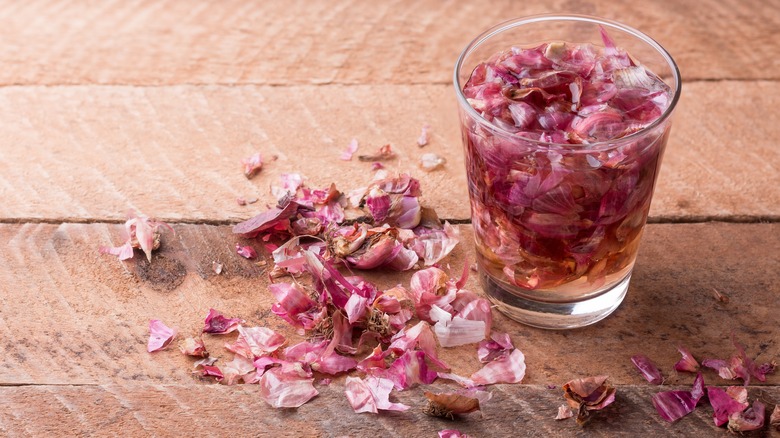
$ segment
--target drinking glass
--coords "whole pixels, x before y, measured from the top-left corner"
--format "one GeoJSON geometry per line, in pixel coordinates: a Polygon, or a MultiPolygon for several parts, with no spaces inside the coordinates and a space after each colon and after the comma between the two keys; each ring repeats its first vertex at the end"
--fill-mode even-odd
{"type": "Polygon", "coordinates": [[[501,312],[518,321],[533,326],[551,329],[575,328],[595,323],[615,311],[626,295],[671,124],[671,116],[680,95],[681,85],[678,68],[666,50],[648,36],[630,27],[610,20],[578,15],[544,15],[517,19],[500,24],[479,35],[464,49],[455,66],[454,83],[458,101],[480,281],[487,296],[501,312]],[[514,48],[528,48],[551,42],[564,42],[575,45],[590,44],[603,47],[601,32],[603,28],[618,46],[669,87],[668,104],[657,119],[633,132],[616,139],[575,144],[535,139],[488,119],[475,109],[464,94],[463,89],[476,67],[501,52],[514,48]]]}

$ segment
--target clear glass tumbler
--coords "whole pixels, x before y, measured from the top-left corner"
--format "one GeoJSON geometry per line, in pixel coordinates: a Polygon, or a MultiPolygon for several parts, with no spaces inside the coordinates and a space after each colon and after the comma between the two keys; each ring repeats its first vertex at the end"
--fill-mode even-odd
{"type": "Polygon", "coordinates": [[[592,17],[571,15],[546,15],[517,19],[497,25],[475,38],[462,52],[455,67],[454,83],[458,99],[479,274],[486,294],[499,310],[513,319],[532,326],[553,329],[576,328],[597,322],[612,313],[625,297],[648,213],[654,188],[671,125],[671,115],[679,98],[681,87],[679,71],[671,56],[656,42],[641,32],[616,22],[592,17]],[[552,41],[603,47],[601,33],[604,28],[619,48],[630,54],[631,63],[638,62],[669,87],[667,106],[655,121],[617,139],[573,144],[548,138],[532,138],[497,121],[490,121],[472,106],[463,91],[475,68],[498,53],[514,48],[528,48],[552,41]]]}

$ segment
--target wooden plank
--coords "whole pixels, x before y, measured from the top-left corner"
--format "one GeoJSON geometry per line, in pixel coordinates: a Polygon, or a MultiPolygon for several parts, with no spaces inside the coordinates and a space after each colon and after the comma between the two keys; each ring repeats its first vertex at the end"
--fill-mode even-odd
{"type": "Polygon", "coordinates": [[[733,82],[684,84],[680,102],[674,116],[672,132],[664,158],[650,214],[661,220],[675,220],[717,219],[727,217],[747,217],[780,218],[780,158],[772,141],[768,139],[777,137],[780,118],[777,111],[768,110],[780,106],[780,85],[773,82],[760,81],[743,84],[733,82]]]}
{"type": "Polygon", "coordinates": [[[494,0],[477,4],[463,1],[440,2],[433,0],[383,2],[381,6],[357,1],[333,3],[327,1],[259,2],[232,1],[202,2],[195,6],[181,0],[126,2],[119,1],[62,3],[53,0],[19,3],[7,1],[0,4],[0,37],[4,43],[0,49],[0,84],[118,84],[151,85],[192,83],[261,84],[383,83],[449,83],[455,59],[470,40],[490,26],[510,18],[553,11],[594,15],[622,21],[648,33],[674,54],[687,80],[780,78],[779,41],[773,37],[780,25],[776,3],[754,0],[664,1],[648,2],[639,9],[618,0],[587,1],[553,0],[541,3],[494,0]]]}
{"type": "MultiPolygon", "coordinates": [[[[0,193],[0,219],[7,221],[122,221],[129,207],[172,221],[240,221],[276,202],[268,188],[279,181],[280,173],[299,172],[308,177],[310,186],[324,187],[333,182],[344,191],[366,185],[371,179],[370,163],[340,161],[339,156],[353,137],[360,141],[359,154],[373,153],[382,144],[391,143],[399,158],[385,163],[389,172],[409,172],[421,180],[425,204],[435,208],[442,218],[467,219],[470,214],[455,100],[449,86],[430,86],[174,87],[152,88],[116,87],[17,87],[0,89],[0,144],[0,193]],[[267,164],[258,176],[249,181],[241,174],[240,160],[256,151],[279,158],[267,164]],[[448,159],[445,169],[427,173],[417,167],[421,154],[432,151],[448,159]],[[415,142],[424,123],[431,124],[430,145],[420,149],[415,142]],[[260,197],[258,204],[242,207],[236,204],[236,197],[260,197]]],[[[778,114],[764,109],[780,107],[780,83],[775,82],[686,84],[662,169],[651,214],[654,220],[740,217],[780,218],[780,191],[768,189],[780,186],[780,156],[774,152],[778,114]],[[728,93],[728,105],[723,104],[724,93],[728,93]]]]}
{"type": "MultiPolygon", "coordinates": [[[[512,435],[533,436],[637,436],[660,437],[675,436],[698,437],[729,436],[727,429],[715,427],[712,418],[712,408],[705,401],[692,413],[672,425],[661,419],[651,404],[651,396],[659,390],[655,387],[626,385],[617,387],[616,400],[613,405],[597,413],[585,427],[578,426],[574,420],[556,421],[557,407],[564,403],[561,390],[537,385],[497,385],[491,389],[493,398],[482,406],[482,413],[474,413],[452,420],[428,417],[421,411],[426,402],[420,387],[394,394],[397,401],[412,407],[404,412],[383,412],[377,415],[353,413],[343,393],[343,379],[338,379],[328,386],[319,386],[320,395],[298,409],[273,410],[260,398],[257,386],[187,385],[164,385],[147,383],[126,385],[0,387],[0,430],[7,436],[35,436],[106,435],[175,437],[183,434],[253,436],[386,436],[391,437],[434,436],[442,429],[457,429],[472,436],[507,436],[512,429],[512,435]]],[[[770,404],[780,402],[780,387],[749,387],[750,398],[759,397],[770,404]]],[[[778,432],[765,430],[745,436],[780,436],[778,432]]]]}
{"type": "Polygon", "coordinates": [[[324,87],[195,87],[189,86],[154,88],[114,87],[21,87],[0,89],[0,116],[6,121],[0,129],[0,161],[0,218],[121,220],[129,207],[170,220],[243,220],[276,203],[269,190],[282,173],[299,172],[308,177],[310,186],[322,188],[333,182],[344,191],[366,186],[372,179],[371,163],[338,159],[353,137],[359,140],[358,154],[373,154],[384,144],[391,143],[399,157],[385,163],[389,172],[410,172],[422,181],[426,204],[436,207],[441,217],[464,218],[468,215],[465,178],[453,93],[447,86],[324,87]],[[267,162],[259,176],[247,181],[242,173],[240,160],[260,150],[267,162]],[[436,152],[450,160],[444,170],[426,173],[417,166],[423,152],[436,152]],[[416,142],[425,123],[431,124],[430,145],[421,150],[416,142]],[[259,197],[261,202],[244,208],[236,204],[236,197],[259,197]]]}
{"type": "MultiPolygon", "coordinates": [[[[0,225],[0,311],[0,330],[4,354],[0,355],[0,384],[80,384],[129,383],[190,384],[196,379],[191,373],[192,362],[174,348],[153,354],[146,353],[149,319],[160,319],[186,337],[198,334],[209,307],[246,320],[248,326],[263,325],[282,332],[292,343],[302,339],[269,311],[274,301],[267,289],[268,277],[260,268],[234,254],[235,239],[226,226],[176,225],[176,236],[164,235],[162,248],[155,255],[151,267],[139,256],[125,263],[97,254],[97,246],[119,241],[122,226],[101,224],[23,225],[0,225]],[[210,269],[214,260],[224,263],[224,272],[218,276],[210,269]]],[[[640,352],[652,357],[664,371],[668,384],[690,384],[693,378],[669,371],[680,356],[674,347],[686,344],[698,358],[726,358],[734,352],[729,337],[732,332],[762,362],[780,358],[780,326],[773,323],[780,312],[780,281],[776,267],[780,261],[776,248],[780,243],[778,224],[708,224],[661,224],[648,226],[627,299],[614,315],[595,326],[571,331],[546,331],[523,326],[495,314],[494,330],[508,333],[527,357],[528,372],[524,383],[559,385],[575,377],[608,373],[616,384],[640,384],[644,382],[630,363],[630,356],[640,352]],[[715,299],[714,288],[731,298],[726,306],[715,299]]],[[[458,374],[469,375],[480,368],[473,345],[441,350],[440,355],[458,374]]],[[[474,263],[471,228],[461,225],[462,241],[446,264],[459,275],[464,263],[474,263]]],[[[366,277],[382,288],[408,284],[411,273],[365,272],[366,277]]],[[[237,335],[204,337],[210,351],[224,363],[233,357],[222,346],[237,335]]],[[[708,383],[721,382],[712,371],[705,372],[708,383]]],[[[780,385],[780,374],[769,376],[768,385],[780,385]]],[[[481,291],[473,275],[466,288],[481,291]]]]}

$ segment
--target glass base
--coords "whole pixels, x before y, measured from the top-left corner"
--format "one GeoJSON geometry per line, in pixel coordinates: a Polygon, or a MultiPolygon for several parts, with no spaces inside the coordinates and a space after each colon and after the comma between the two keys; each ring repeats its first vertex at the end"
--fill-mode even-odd
{"type": "Polygon", "coordinates": [[[583,300],[564,303],[541,302],[524,298],[508,290],[482,271],[480,277],[482,286],[488,298],[502,313],[515,320],[524,324],[545,329],[569,329],[583,327],[600,321],[616,310],[623,300],[627,292],[631,275],[630,271],[621,281],[597,296],[583,300]]]}

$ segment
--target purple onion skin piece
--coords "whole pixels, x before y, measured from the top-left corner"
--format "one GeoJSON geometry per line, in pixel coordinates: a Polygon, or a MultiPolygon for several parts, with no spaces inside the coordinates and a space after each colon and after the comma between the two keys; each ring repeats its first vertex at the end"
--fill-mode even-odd
{"type": "Polygon", "coordinates": [[[661,417],[668,422],[674,422],[691,413],[695,408],[696,402],[691,396],[691,391],[664,391],[656,394],[652,396],[652,403],[661,417]]]}
{"type": "Polygon", "coordinates": [[[652,396],[652,402],[658,413],[663,419],[670,422],[674,422],[687,415],[693,411],[703,396],[705,387],[703,377],[700,372],[696,378],[692,387],[691,391],[680,390],[659,392],[652,396]]]}
{"type": "Polygon", "coordinates": [[[668,105],[670,90],[659,78],[634,63],[618,49],[618,55],[604,55],[598,48],[567,45],[566,62],[544,58],[553,52],[544,45],[531,49],[516,49],[498,54],[475,69],[463,91],[474,109],[495,127],[460,110],[478,262],[488,275],[522,293],[544,294],[557,292],[572,300],[606,289],[624,278],[633,267],[671,125],[667,121],[650,127],[668,105]]]}
{"type": "Polygon", "coordinates": [[[632,362],[644,378],[650,383],[657,385],[662,384],[664,379],[660,371],[657,367],[647,356],[639,354],[631,357],[632,362]]]}

